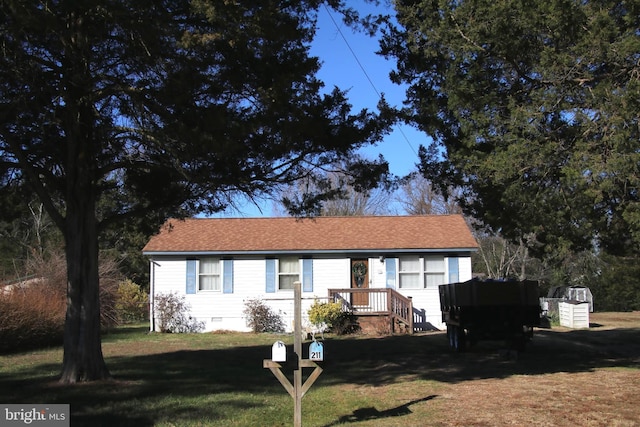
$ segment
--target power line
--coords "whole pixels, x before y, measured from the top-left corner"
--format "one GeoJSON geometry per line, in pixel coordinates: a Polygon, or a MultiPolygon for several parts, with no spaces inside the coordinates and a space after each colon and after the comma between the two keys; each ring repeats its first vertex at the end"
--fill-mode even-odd
{"type": "MultiPolygon", "coordinates": [[[[382,97],[380,93],[361,62],[345,36],[335,20],[328,7],[325,3],[324,5],[325,9],[330,18],[339,34],[351,53],[359,67],[363,73],[379,99],[382,97]]],[[[412,145],[401,127],[397,127],[405,141],[415,155],[417,156],[418,154],[412,145]]]]}

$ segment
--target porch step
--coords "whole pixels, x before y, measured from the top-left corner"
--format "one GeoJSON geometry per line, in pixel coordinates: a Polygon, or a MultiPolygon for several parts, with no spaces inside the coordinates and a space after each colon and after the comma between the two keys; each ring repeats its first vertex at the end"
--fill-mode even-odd
{"type": "Polygon", "coordinates": [[[377,323],[383,325],[392,332],[399,328],[413,333],[413,318],[414,312],[411,298],[407,298],[391,288],[348,288],[346,289],[329,289],[329,300],[342,303],[343,310],[351,312],[358,317],[373,319],[369,322],[377,323]],[[351,302],[355,300],[359,302],[369,301],[368,305],[355,305],[351,302]]]}

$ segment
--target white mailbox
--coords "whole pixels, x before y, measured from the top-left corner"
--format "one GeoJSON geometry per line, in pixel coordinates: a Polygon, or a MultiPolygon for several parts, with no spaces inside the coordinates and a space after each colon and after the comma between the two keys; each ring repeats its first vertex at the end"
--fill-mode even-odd
{"type": "Polygon", "coordinates": [[[272,361],[277,362],[286,362],[286,345],[281,341],[276,341],[272,346],[272,361]]]}

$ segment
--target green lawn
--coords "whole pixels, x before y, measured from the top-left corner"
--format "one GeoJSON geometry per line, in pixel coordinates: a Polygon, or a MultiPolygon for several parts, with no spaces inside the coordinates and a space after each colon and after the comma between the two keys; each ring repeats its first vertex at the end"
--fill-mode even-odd
{"type": "MultiPolygon", "coordinates": [[[[631,387],[640,376],[640,316],[635,316],[634,323],[618,329],[603,327],[582,331],[555,330],[538,331],[531,348],[517,359],[505,357],[499,343],[481,343],[468,353],[458,354],[450,351],[445,334],[439,332],[405,336],[375,337],[362,336],[344,337],[326,336],[323,372],[303,400],[303,426],[355,425],[360,426],[487,425],[483,417],[503,416],[509,423],[547,425],[573,425],[576,421],[567,417],[565,424],[554,422],[566,407],[556,389],[567,389],[566,399],[601,399],[605,380],[610,377],[612,404],[581,407],[579,416],[605,416],[621,425],[640,416],[632,389],[619,390],[620,381],[628,381],[631,387]],[[493,405],[490,414],[481,414],[488,404],[493,405]],[[570,396],[573,390],[580,390],[579,396],[570,396]],[[574,382],[567,388],[568,374],[574,382]],[[547,400],[532,395],[555,397],[547,400]],[[612,412],[602,415],[603,408],[612,412]]],[[[292,335],[246,334],[149,334],[145,325],[118,328],[103,337],[103,353],[114,380],[104,382],[64,386],[57,383],[63,352],[58,348],[0,356],[0,403],[67,403],[71,405],[71,426],[288,426],[293,424],[293,401],[270,371],[263,367],[263,359],[271,358],[271,345],[278,339],[292,347],[292,335]]],[[[284,372],[291,378],[293,369],[289,366],[284,372]]]]}
{"type": "MultiPolygon", "coordinates": [[[[105,382],[67,386],[56,383],[62,357],[61,348],[0,356],[0,400],[4,403],[70,403],[72,413],[72,425],[111,426],[270,426],[291,425],[293,418],[293,401],[270,371],[262,366],[263,359],[271,358],[271,345],[278,339],[292,347],[292,335],[248,334],[148,334],[146,326],[120,328],[103,337],[103,353],[114,380],[105,382]]],[[[428,405],[418,408],[432,396],[437,384],[401,370],[393,360],[397,351],[421,351],[423,337],[406,337],[369,338],[365,337],[349,338],[326,337],[323,373],[303,399],[303,425],[327,426],[360,420],[377,420],[418,413],[426,417],[429,413],[428,405]]],[[[284,371],[291,379],[293,367],[288,367],[284,371]]],[[[304,369],[304,379],[311,373],[312,369],[304,369]]]]}

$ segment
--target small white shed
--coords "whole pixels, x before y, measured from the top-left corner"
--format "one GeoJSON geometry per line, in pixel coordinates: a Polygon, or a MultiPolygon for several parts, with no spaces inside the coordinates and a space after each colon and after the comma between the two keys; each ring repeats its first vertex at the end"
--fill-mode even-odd
{"type": "Polygon", "coordinates": [[[559,315],[560,325],[566,327],[578,329],[581,328],[589,328],[589,303],[580,301],[565,301],[559,303],[559,315]]]}

